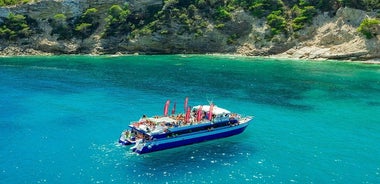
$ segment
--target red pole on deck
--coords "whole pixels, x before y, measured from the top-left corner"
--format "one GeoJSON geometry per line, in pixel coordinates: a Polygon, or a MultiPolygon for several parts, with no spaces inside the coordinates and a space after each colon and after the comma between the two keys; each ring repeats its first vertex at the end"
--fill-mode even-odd
{"type": "Polygon", "coordinates": [[[188,97],[185,98],[184,107],[184,112],[186,112],[188,108],[188,97]]]}
{"type": "Polygon", "coordinates": [[[187,124],[190,120],[190,114],[191,110],[189,106],[186,111],[185,120],[185,121],[187,124]]]}
{"type": "Polygon", "coordinates": [[[174,102],[174,104],[171,114],[175,114],[176,108],[176,102],[174,102]]]}
{"type": "Polygon", "coordinates": [[[167,100],[164,107],[164,116],[167,116],[168,115],[168,111],[170,103],[170,100],[167,100]]]}
{"type": "Polygon", "coordinates": [[[197,119],[195,120],[200,121],[202,118],[202,106],[200,106],[197,111],[197,119]]]}
{"type": "Polygon", "coordinates": [[[208,117],[208,118],[211,122],[212,117],[212,113],[214,105],[213,103],[211,104],[210,105],[208,117]]]}

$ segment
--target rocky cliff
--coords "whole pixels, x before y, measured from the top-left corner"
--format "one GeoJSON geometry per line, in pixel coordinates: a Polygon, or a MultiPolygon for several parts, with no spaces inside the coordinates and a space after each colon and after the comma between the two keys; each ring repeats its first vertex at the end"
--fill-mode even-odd
{"type": "Polygon", "coordinates": [[[237,54],[253,56],[267,56],[271,55],[294,58],[364,60],[380,58],[380,24],[377,29],[378,33],[376,37],[368,39],[356,30],[364,18],[377,16],[376,14],[348,8],[341,8],[332,16],[326,13],[321,13],[314,17],[312,24],[290,36],[281,34],[268,39],[268,26],[265,19],[256,18],[242,9],[232,11],[232,18],[224,22],[222,27],[216,22],[203,17],[195,12],[193,16],[201,23],[194,22],[190,25],[202,24],[199,29],[193,32],[186,31],[178,17],[171,17],[159,24],[158,28],[146,33],[138,32],[133,35],[102,37],[106,24],[104,20],[110,7],[116,4],[122,5],[127,2],[132,10],[142,16],[147,14],[152,9],[166,10],[168,5],[156,0],[40,0],[27,4],[0,8],[0,18],[6,18],[10,13],[26,15],[37,22],[38,31],[28,37],[15,40],[3,40],[0,49],[1,55],[86,54],[128,54],[132,53],[155,54],[200,53],[220,53],[237,54]],[[52,33],[52,27],[49,21],[55,14],[60,13],[65,14],[68,20],[78,17],[88,8],[97,8],[99,16],[99,26],[89,37],[83,38],[58,39],[57,35],[52,33]]]}
{"type": "Polygon", "coordinates": [[[293,47],[282,54],[284,56],[299,58],[308,58],[315,59],[319,58],[334,59],[364,60],[380,58],[380,25],[377,26],[377,36],[371,39],[367,39],[360,33],[357,30],[362,20],[368,17],[374,16],[363,11],[347,8],[342,8],[337,11],[335,16],[331,17],[325,14],[318,15],[314,20],[313,25],[300,32],[308,38],[299,42],[293,47]]]}

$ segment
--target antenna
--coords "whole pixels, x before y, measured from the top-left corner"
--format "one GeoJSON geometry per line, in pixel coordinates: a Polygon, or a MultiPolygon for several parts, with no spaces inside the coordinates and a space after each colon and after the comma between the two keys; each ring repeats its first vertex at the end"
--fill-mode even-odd
{"type": "Polygon", "coordinates": [[[210,101],[209,97],[207,97],[207,102],[208,100],[209,105],[213,104],[213,97],[210,101]]]}

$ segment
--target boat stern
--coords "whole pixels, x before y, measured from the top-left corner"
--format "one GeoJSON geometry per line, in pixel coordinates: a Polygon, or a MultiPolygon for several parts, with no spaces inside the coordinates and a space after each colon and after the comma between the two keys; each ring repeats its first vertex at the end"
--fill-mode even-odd
{"type": "Polygon", "coordinates": [[[135,138],[132,135],[130,130],[127,130],[122,132],[118,141],[119,144],[124,145],[130,145],[134,143],[135,142],[135,138]]]}

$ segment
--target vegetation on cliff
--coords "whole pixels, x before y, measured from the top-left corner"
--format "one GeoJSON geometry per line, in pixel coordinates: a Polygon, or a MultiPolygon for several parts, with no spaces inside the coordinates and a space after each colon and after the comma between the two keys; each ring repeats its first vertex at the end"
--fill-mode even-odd
{"type": "MultiPolygon", "coordinates": [[[[128,5],[121,6],[116,4],[110,7],[104,20],[98,20],[99,16],[97,8],[89,8],[83,12],[82,16],[67,19],[65,14],[60,13],[52,16],[49,21],[53,29],[52,34],[58,34],[60,39],[68,39],[75,37],[84,39],[90,36],[98,27],[101,21],[106,23],[102,36],[107,37],[112,36],[144,34],[158,31],[162,34],[174,34],[167,27],[174,24],[181,25],[175,34],[181,34],[190,33],[201,36],[210,21],[214,23],[216,28],[223,29],[226,22],[232,19],[234,10],[241,9],[251,12],[252,16],[260,18],[265,18],[270,29],[270,33],[268,38],[278,34],[289,34],[302,29],[307,25],[311,23],[313,17],[319,12],[329,12],[333,14],[339,7],[344,6],[367,10],[380,9],[380,2],[375,0],[226,0],[222,1],[202,0],[164,0],[163,7],[152,9],[145,13],[131,10],[128,5]]],[[[2,39],[16,39],[18,36],[23,37],[31,33],[29,30],[31,26],[28,21],[22,20],[25,15],[11,15],[0,23],[1,27],[1,31],[0,35],[2,39]]],[[[0,6],[30,2],[28,0],[0,0],[0,6]]],[[[358,29],[369,38],[371,38],[365,28],[358,29]]],[[[232,34],[230,42],[233,43],[233,38],[239,38],[239,34],[232,34]]]]}
{"type": "Polygon", "coordinates": [[[53,29],[51,33],[52,35],[57,34],[59,40],[71,39],[73,37],[84,39],[89,37],[98,27],[100,23],[99,22],[99,15],[97,14],[98,10],[95,8],[88,8],[81,16],[74,19],[69,19],[63,14],[55,14],[49,21],[53,29]]]}
{"type": "Polygon", "coordinates": [[[376,19],[373,19],[367,18],[363,20],[358,29],[358,31],[362,33],[369,39],[370,39],[376,36],[376,34],[375,30],[377,25],[380,25],[380,20],[376,19]]]}
{"type": "Polygon", "coordinates": [[[30,18],[23,15],[10,13],[7,18],[3,20],[3,24],[1,24],[0,29],[0,39],[11,40],[16,40],[19,38],[24,38],[31,35],[31,34],[36,33],[38,27],[35,20],[31,19],[30,18]]]}
{"type": "MultiPolygon", "coordinates": [[[[252,27],[261,27],[252,37],[258,40],[249,40],[254,43],[254,47],[276,49],[276,45],[285,45],[287,38],[296,39],[304,35],[303,31],[307,30],[313,22],[314,17],[322,14],[326,17],[333,17],[340,7],[349,7],[368,11],[377,12],[377,16],[372,16],[364,20],[360,26],[356,25],[357,31],[363,34],[366,38],[370,39],[379,35],[380,21],[380,2],[376,0],[225,0],[221,1],[213,0],[164,0],[160,2],[155,2],[148,6],[137,8],[133,5],[127,4],[122,1],[114,1],[106,5],[86,2],[85,6],[79,6],[80,2],[70,1],[54,2],[70,7],[69,11],[56,11],[46,13],[44,18],[30,16],[26,11],[14,11],[20,14],[11,13],[6,17],[0,17],[0,40],[8,41],[15,44],[20,39],[32,37],[45,37],[49,34],[48,42],[72,43],[81,42],[82,46],[72,47],[73,51],[87,44],[86,40],[102,40],[99,47],[112,47],[117,44],[107,44],[107,40],[118,41],[124,46],[114,46],[120,48],[127,48],[127,45],[137,40],[150,44],[155,41],[159,45],[179,38],[185,40],[189,46],[197,45],[204,40],[205,44],[204,48],[211,48],[217,51],[222,47],[227,51],[234,50],[230,49],[245,43],[241,41],[251,35],[252,27]],[[74,7],[75,13],[70,12],[74,7]],[[197,44],[191,40],[198,40],[197,44]],[[215,44],[210,47],[209,44],[215,44]]],[[[36,3],[34,9],[39,10],[39,6],[50,6],[42,4],[50,1],[6,0],[0,0],[0,6],[30,3],[19,7],[25,7],[36,3]]],[[[290,44],[285,48],[267,52],[269,53],[277,53],[294,46],[290,44]]],[[[176,47],[182,43],[173,43],[171,47],[176,47]]],[[[185,43],[180,48],[186,49],[185,43]]],[[[169,53],[171,46],[166,48],[169,53]]],[[[204,52],[213,51],[210,49],[204,52]]],[[[152,47],[157,48],[157,44],[152,47]]]]}
{"type": "Polygon", "coordinates": [[[114,5],[110,7],[108,11],[108,15],[105,20],[106,24],[106,26],[105,30],[102,37],[106,37],[112,35],[118,35],[129,32],[133,29],[135,28],[135,26],[132,21],[129,20],[131,13],[131,9],[130,11],[129,7],[127,3],[123,8],[119,5],[114,5]]]}
{"type": "Polygon", "coordinates": [[[6,6],[11,5],[24,4],[32,1],[30,0],[0,0],[0,6],[6,6]]]}

